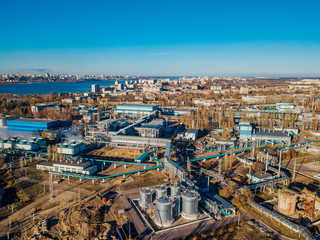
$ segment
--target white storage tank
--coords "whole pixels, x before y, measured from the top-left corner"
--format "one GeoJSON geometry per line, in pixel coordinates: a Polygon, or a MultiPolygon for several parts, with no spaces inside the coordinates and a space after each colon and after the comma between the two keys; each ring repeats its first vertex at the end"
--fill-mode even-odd
{"type": "Polygon", "coordinates": [[[200,199],[200,195],[195,191],[189,190],[187,190],[182,193],[182,212],[181,214],[183,218],[187,219],[192,220],[196,219],[199,215],[198,207],[198,203],[200,199]]]}
{"type": "Polygon", "coordinates": [[[146,208],[150,206],[152,203],[152,192],[150,188],[141,188],[140,191],[140,199],[139,203],[142,208],[146,208]]]}
{"type": "Polygon", "coordinates": [[[166,196],[167,196],[167,187],[163,185],[157,185],[155,191],[156,189],[156,199],[166,196]]]}
{"type": "Polygon", "coordinates": [[[170,196],[175,197],[180,195],[181,193],[181,187],[180,183],[176,182],[178,183],[173,183],[169,185],[170,192],[170,196]]]}
{"type": "Polygon", "coordinates": [[[156,202],[156,210],[155,223],[160,226],[162,227],[166,227],[170,226],[173,222],[174,221],[173,216],[173,208],[174,204],[172,201],[172,200],[167,197],[161,197],[157,199],[156,198],[155,204],[156,202]]]}

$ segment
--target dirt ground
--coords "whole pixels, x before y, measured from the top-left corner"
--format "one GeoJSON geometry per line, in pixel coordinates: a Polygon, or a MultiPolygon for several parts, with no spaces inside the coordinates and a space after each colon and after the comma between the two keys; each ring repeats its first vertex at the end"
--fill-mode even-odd
{"type": "Polygon", "coordinates": [[[141,151],[136,149],[118,148],[103,147],[103,148],[89,152],[88,155],[98,156],[107,157],[121,158],[130,159],[134,159],[138,157],[142,153],[141,151]]]}

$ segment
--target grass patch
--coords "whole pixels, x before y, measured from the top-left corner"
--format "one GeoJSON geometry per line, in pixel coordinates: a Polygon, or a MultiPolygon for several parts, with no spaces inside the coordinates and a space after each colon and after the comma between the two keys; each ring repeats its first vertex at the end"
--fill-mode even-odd
{"type": "Polygon", "coordinates": [[[313,155],[307,152],[298,152],[297,156],[295,157],[297,158],[306,157],[311,155],[313,155]]]}
{"type": "Polygon", "coordinates": [[[43,179],[42,172],[39,170],[31,170],[29,169],[27,170],[27,174],[26,178],[27,177],[30,179],[37,180],[39,181],[43,179]]]}
{"type": "Polygon", "coordinates": [[[30,182],[24,181],[25,182],[21,182],[20,185],[23,190],[30,199],[30,200],[34,200],[41,195],[45,194],[43,193],[49,191],[49,187],[47,186],[44,186],[40,184],[34,184],[30,182]],[[45,187],[45,189],[43,188],[45,187]]]}

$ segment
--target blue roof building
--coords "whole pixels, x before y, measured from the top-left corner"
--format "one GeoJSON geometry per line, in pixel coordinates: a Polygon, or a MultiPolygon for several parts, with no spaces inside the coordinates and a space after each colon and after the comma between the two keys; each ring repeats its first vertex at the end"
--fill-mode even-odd
{"type": "Polygon", "coordinates": [[[61,127],[67,127],[71,126],[72,121],[61,121],[59,120],[41,119],[22,118],[18,119],[7,120],[7,126],[9,131],[31,132],[37,131],[48,130],[56,130],[60,128],[61,127]]]}

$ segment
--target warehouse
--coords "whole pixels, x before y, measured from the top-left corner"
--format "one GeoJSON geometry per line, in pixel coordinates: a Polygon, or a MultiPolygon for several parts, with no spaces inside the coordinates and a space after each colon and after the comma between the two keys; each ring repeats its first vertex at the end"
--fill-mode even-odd
{"type": "Polygon", "coordinates": [[[114,109],[114,113],[130,115],[147,115],[152,113],[157,110],[160,110],[159,105],[143,104],[129,104],[129,103],[127,104],[117,105],[117,108],[114,109]]]}
{"type": "Polygon", "coordinates": [[[97,165],[91,165],[91,162],[81,162],[79,161],[75,162],[71,161],[61,162],[44,161],[37,164],[37,169],[40,170],[44,170],[56,172],[68,172],[80,174],[91,175],[95,173],[98,170],[97,165]]]}
{"type": "Polygon", "coordinates": [[[59,120],[41,119],[21,118],[17,119],[7,120],[7,126],[9,131],[30,132],[46,130],[57,130],[60,128],[66,127],[70,127],[72,125],[72,121],[61,121],[59,120]]]}

